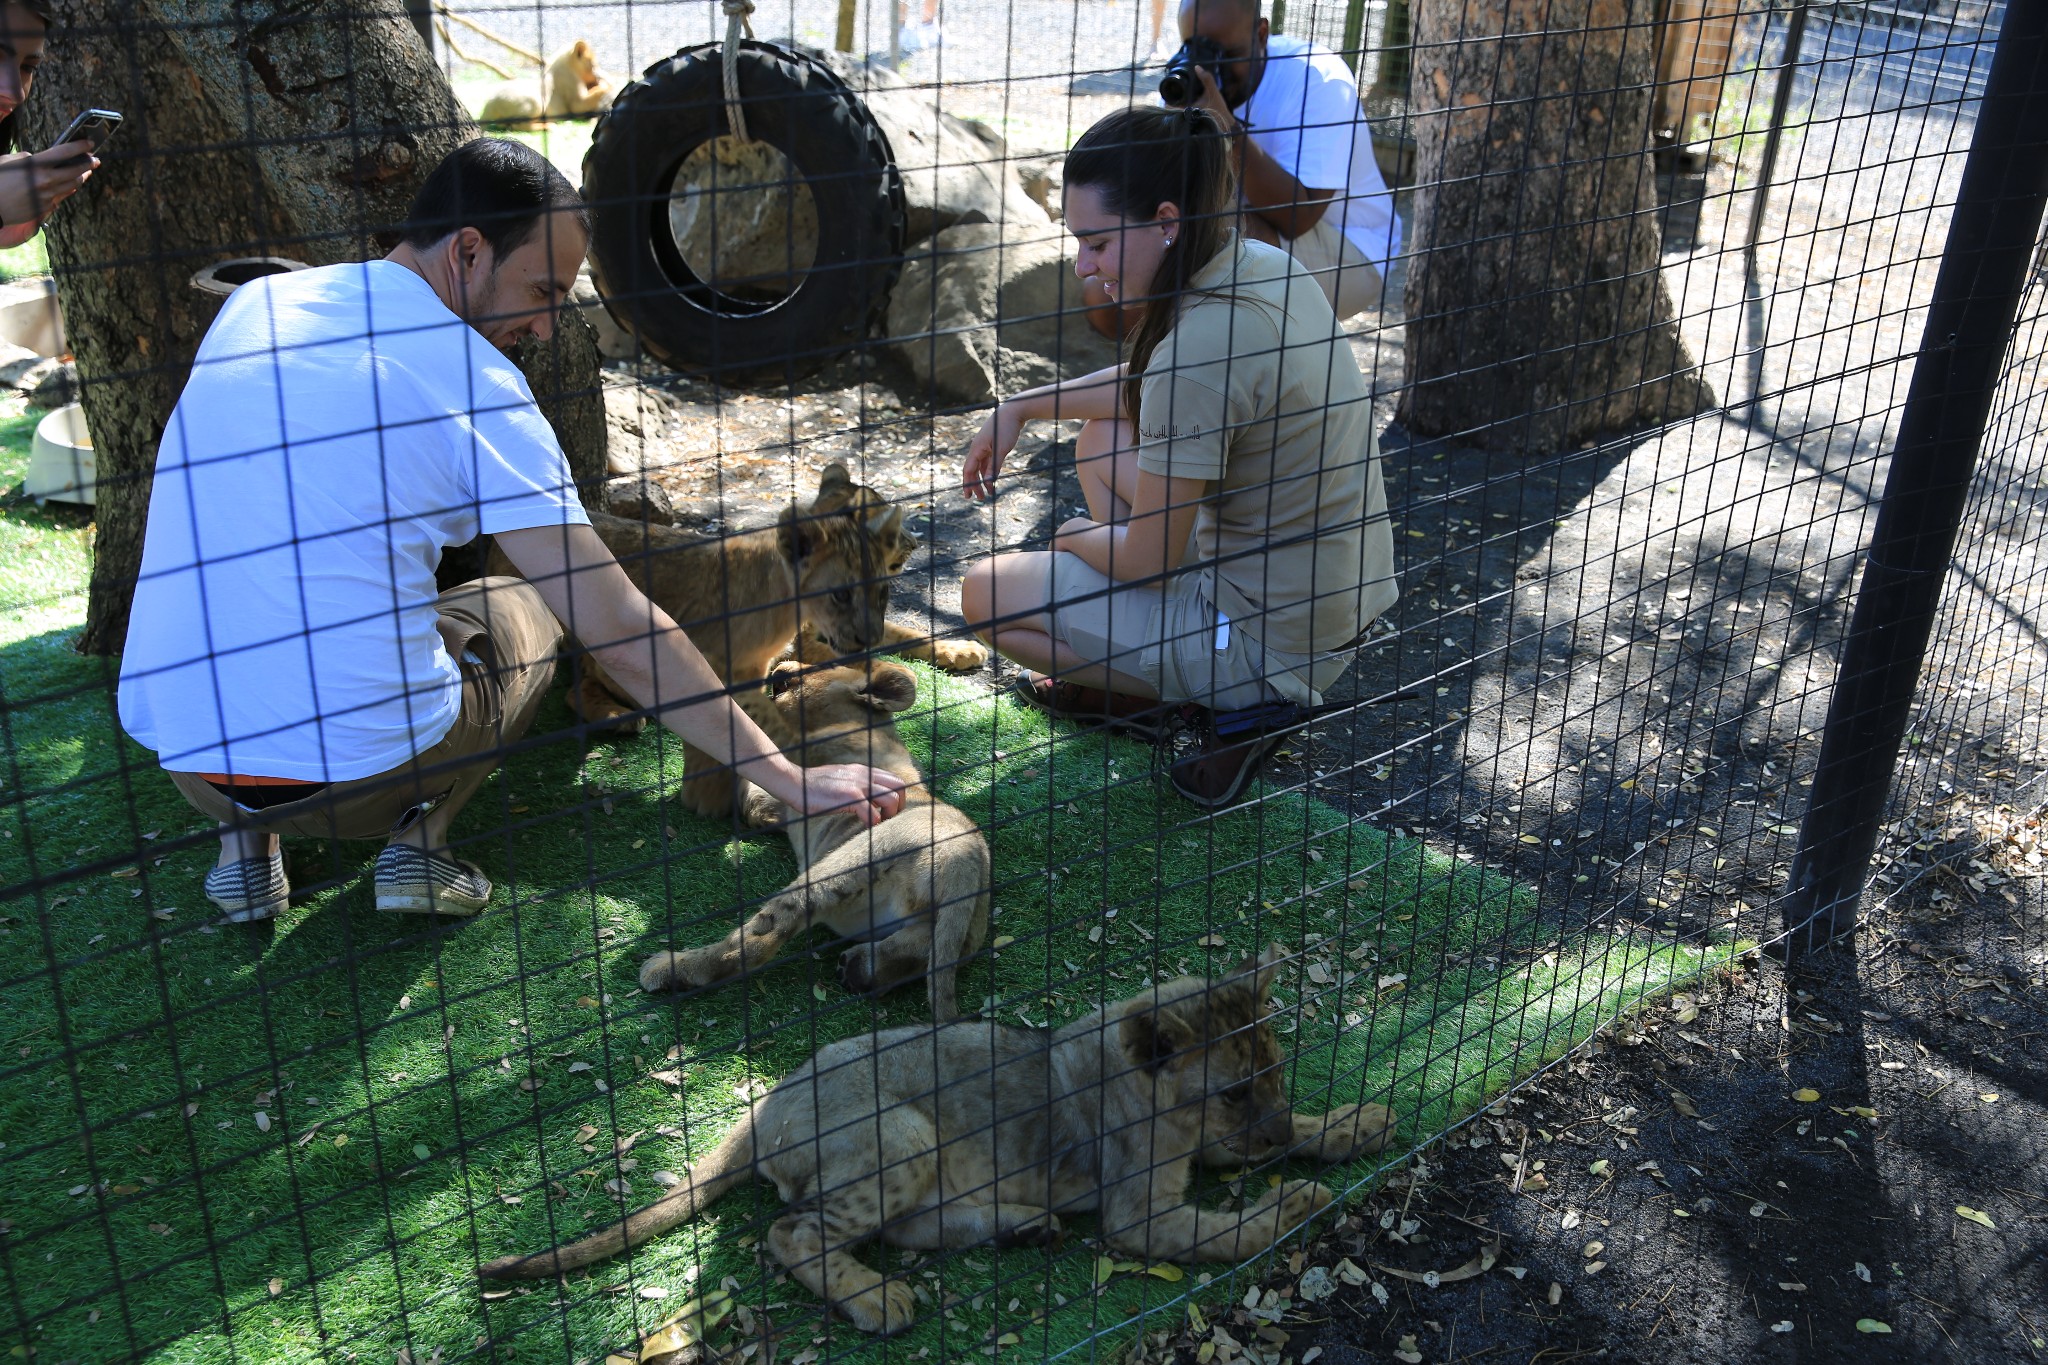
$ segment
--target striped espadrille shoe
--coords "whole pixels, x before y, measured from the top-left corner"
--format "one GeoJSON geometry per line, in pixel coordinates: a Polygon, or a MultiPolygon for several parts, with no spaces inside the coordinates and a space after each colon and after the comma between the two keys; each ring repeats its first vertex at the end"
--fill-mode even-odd
{"type": "Polygon", "coordinates": [[[474,916],[487,907],[493,885],[479,868],[465,861],[433,857],[410,845],[389,845],[379,855],[375,865],[375,905],[380,910],[397,913],[436,914],[461,917],[474,916]]]}
{"type": "Polygon", "coordinates": [[[264,858],[246,859],[209,871],[204,880],[204,894],[232,922],[254,922],[273,918],[287,907],[290,890],[281,853],[264,858]]]}

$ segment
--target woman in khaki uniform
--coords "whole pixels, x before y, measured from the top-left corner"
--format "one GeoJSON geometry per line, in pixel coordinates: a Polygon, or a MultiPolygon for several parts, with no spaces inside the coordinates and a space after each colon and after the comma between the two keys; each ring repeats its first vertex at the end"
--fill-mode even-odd
{"type": "MultiPolygon", "coordinates": [[[[1396,601],[1391,539],[1367,386],[1323,291],[1284,251],[1236,235],[1226,138],[1206,112],[1134,108],[1103,118],[1076,143],[1065,164],[1064,221],[1079,243],[1075,271],[1116,299],[1145,300],[1126,363],[1003,401],[970,444],[962,474],[967,496],[986,501],[1027,420],[1083,419],[1075,457],[1089,515],[1061,525],[1049,550],[996,555],[968,571],[962,608],[972,630],[1030,672],[1015,684],[1026,700],[1059,716],[1144,729],[1168,706],[1191,702],[1221,712],[1281,700],[1318,705],[1372,621],[1396,601]]],[[[1175,780],[1185,796],[1211,806],[1233,801],[1276,741],[1264,738],[1212,753],[1175,780]]]]}

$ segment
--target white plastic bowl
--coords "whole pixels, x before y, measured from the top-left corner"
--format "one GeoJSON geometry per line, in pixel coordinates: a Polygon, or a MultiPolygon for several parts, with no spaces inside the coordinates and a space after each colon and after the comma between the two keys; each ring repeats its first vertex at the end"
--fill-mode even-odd
{"type": "Polygon", "coordinates": [[[33,436],[31,456],[24,482],[25,494],[40,499],[87,504],[94,503],[96,478],[94,450],[80,404],[70,404],[47,413],[38,424],[33,436]]]}

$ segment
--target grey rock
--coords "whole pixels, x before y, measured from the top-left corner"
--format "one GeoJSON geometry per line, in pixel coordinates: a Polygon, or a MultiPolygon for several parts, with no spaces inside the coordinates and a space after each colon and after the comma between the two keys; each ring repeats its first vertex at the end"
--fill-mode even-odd
{"type": "Polygon", "coordinates": [[[1051,156],[1031,159],[1017,163],[1016,169],[1025,192],[1056,222],[1063,220],[1063,156],[1051,156]]]}
{"type": "Polygon", "coordinates": [[[75,364],[70,362],[57,362],[43,376],[29,393],[30,406],[46,410],[60,408],[78,401],[79,383],[75,364]]]}
{"type": "Polygon", "coordinates": [[[61,362],[26,349],[0,343],[0,383],[24,392],[31,392],[51,373],[60,366],[61,362]]]}
{"type": "Polygon", "coordinates": [[[657,389],[631,382],[623,384],[608,384],[604,391],[607,425],[607,463],[611,475],[639,476],[649,469],[662,467],[671,461],[673,449],[668,437],[674,415],[669,399],[657,389]]]}
{"type": "Polygon", "coordinates": [[[964,223],[1001,223],[1038,228],[1048,221],[1044,210],[1029,196],[1005,159],[1001,138],[993,130],[943,112],[926,92],[912,87],[901,75],[846,54],[798,46],[799,50],[826,64],[860,95],[888,138],[906,192],[906,244],[914,245],[947,228],[964,223]]]}
{"type": "Polygon", "coordinates": [[[1042,218],[1035,228],[968,223],[944,230],[907,259],[885,318],[890,344],[916,377],[924,399],[935,402],[982,403],[1058,378],[1076,376],[1115,363],[1116,347],[1089,328],[1081,309],[1081,288],[1064,253],[1062,236],[1042,218]]]}
{"type": "Polygon", "coordinates": [[[664,526],[674,524],[674,508],[668,492],[643,474],[615,476],[606,481],[603,492],[603,508],[609,515],[664,526]]]}

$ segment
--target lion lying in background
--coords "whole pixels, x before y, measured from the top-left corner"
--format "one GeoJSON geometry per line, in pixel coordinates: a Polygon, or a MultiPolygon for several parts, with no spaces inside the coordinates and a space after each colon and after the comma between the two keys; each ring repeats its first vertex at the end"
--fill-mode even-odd
{"type": "Polygon", "coordinates": [[[747,812],[750,824],[783,824],[802,869],[795,880],[720,944],[655,954],[642,966],[640,980],[643,990],[710,986],[762,967],[792,940],[821,924],[858,943],[839,957],[839,978],[847,990],[878,996],[925,976],[933,1019],[941,1023],[957,1017],[956,978],[959,962],[979,950],[988,934],[991,866],[988,845],[971,816],[937,799],[889,719],[916,702],[915,675],[891,663],[808,672],[800,664],[782,663],[775,674],[785,682],[768,715],[755,702],[748,705],[778,745],[805,766],[858,762],[889,770],[907,781],[902,812],[870,831],[850,812],[807,819],[757,790],[747,812]]]}
{"type": "Polygon", "coordinates": [[[1062,1217],[1098,1211],[1101,1239],[1118,1252],[1146,1260],[1238,1261],[1265,1249],[1336,1197],[1314,1181],[1284,1182],[1239,1212],[1205,1211],[1185,1199],[1192,1167],[1285,1152],[1335,1161],[1384,1146],[1394,1118],[1382,1105],[1347,1106],[1315,1118],[1292,1112],[1281,1084],[1285,1063],[1266,1013],[1279,950],[1271,949],[1218,981],[1182,977],[1049,1032],[981,1020],[873,1031],[829,1045],[767,1094],[669,1195],[604,1231],[558,1250],[496,1260],[479,1269],[484,1278],[547,1278],[615,1254],[690,1218],[750,1174],[768,1178],[792,1207],[772,1224],[765,1240],[792,1275],[868,1332],[893,1333],[910,1326],[918,1306],[908,1281],[879,1275],[852,1254],[871,1238],[916,1249],[1051,1244],[1063,1236],[1062,1217]]]}
{"type": "Polygon", "coordinates": [[[594,115],[609,107],[617,90],[612,77],[598,67],[593,47],[580,38],[550,60],[543,73],[542,94],[535,95],[530,80],[509,81],[491,90],[478,114],[479,123],[516,128],[531,128],[545,119],[594,115]]]}

